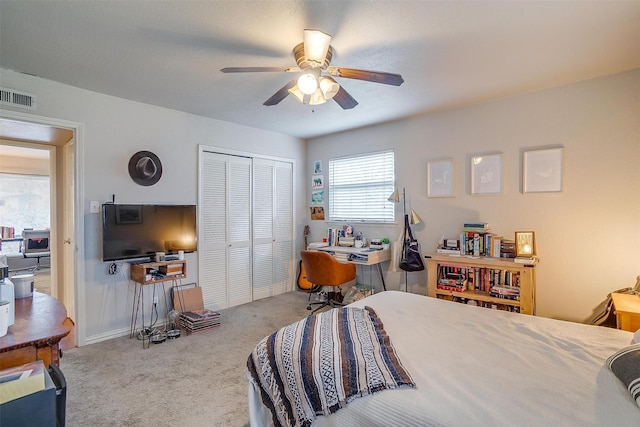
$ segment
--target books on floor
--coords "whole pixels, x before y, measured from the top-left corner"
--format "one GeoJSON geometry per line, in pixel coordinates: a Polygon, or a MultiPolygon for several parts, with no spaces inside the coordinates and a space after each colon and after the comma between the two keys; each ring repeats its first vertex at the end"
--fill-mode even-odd
{"type": "Polygon", "coordinates": [[[0,371],[0,404],[2,404],[28,395],[45,389],[44,365],[42,360],[33,362],[0,371]]]}
{"type": "Polygon", "coordinates": [[[180,313],[180,326],[184,328],[188,334],[190,334],[213,328],[220,325],[220,313],[212,311],[208,309],[201,309],[197,310],[193,310],[180,313]]]}

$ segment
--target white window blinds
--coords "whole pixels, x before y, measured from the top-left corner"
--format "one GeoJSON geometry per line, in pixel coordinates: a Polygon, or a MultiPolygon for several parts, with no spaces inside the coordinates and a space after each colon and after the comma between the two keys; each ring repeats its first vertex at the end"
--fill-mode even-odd
{"type": "Polygon", "coordinates": [[[385,151],[363,155],[331,159],[329,161],[329,221],[369,222],[394,222],[394,204],[387,200],[394,190],[394,151],[385,151]]]}

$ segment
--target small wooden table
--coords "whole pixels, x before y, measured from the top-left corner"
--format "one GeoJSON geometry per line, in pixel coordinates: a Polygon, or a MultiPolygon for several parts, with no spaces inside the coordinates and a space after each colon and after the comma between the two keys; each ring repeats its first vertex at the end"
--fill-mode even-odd
{"type": "Polygon", "coordinates": [[[33,292],[33,297],[15,299],[15,320],[14,325],[10,326],[6,335],[0,338],[0,370],[38,360],[42,360],[46,368],[52,363],[59,364],[60,352],[60,341],[70,333],[71,329],[63,324],[67,318],[67,312],[63,304],[51,296],[37,292],[33,292]]]}
{"type": "Polygon", "coordinates": [[[617,293],[612,293],[611,295],[615,311],[618,329],[634,332],[640,329],[640,295],[617,293]]]}

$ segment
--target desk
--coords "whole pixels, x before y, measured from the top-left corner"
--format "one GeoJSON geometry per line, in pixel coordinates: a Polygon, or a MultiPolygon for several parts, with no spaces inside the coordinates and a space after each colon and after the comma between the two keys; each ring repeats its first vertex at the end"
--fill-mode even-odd
{"type": "Polygon", "coordinates": [[[616,316],[617,328],[628,331],[634,332],[640,329],[640,295],[617,293],[612,293],[611,295],[616,316]]]}
{"type": "Polygon", "coordinates": [[[386,286],[381,266],[382,262],[387,261],[391,259],[391,250],[389,249],[375,250],[367,248],[359,248],[336,246],[315,247],[315,250],[326,252],[330,252],[338,260],[342,262],[347,262],[359,265],[376,265],[378,270],[383,288],[386,292],[386,286]]]}
{"type": "Polygon", "coordinates": [[[15,299],[15,324],[9,327],[7,335],[0,337],[0,370],[38,360],[42,360],[47,369],[51,362],[59,365],[60,351],[60,341],[70,333],[71,329],[63,324],[67,318],[67,312],[63,304],[51,296],[34,291],[32,297],[15,299]]]}

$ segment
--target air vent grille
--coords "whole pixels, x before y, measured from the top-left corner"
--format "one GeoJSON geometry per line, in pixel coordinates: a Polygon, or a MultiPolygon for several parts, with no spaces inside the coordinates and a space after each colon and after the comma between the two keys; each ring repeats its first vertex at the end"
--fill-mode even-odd
{"type": "Polygon", "coordinates": [[[37,106],[37,101],[35,95],[25,92],[12,89],[4,88],[0,88],[0,105],[8,106],[12,107],[32,110],[36,110],[37,106]]]}

